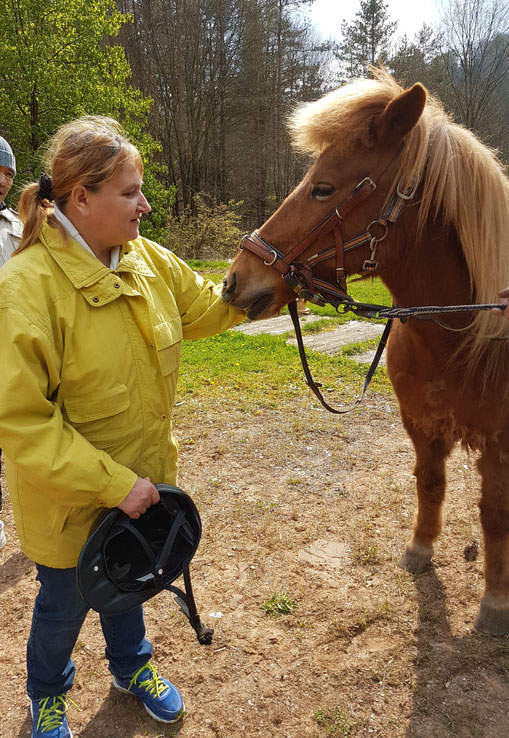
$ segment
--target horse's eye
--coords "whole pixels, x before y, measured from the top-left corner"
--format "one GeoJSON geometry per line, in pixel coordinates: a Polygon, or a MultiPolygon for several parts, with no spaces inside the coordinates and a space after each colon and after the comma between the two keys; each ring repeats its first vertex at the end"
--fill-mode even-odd
{"type": "Polygon", "coordinates": [[[321,184],[314,186],[311,192],[311,197],[317,200],[326,200],[332,195],[334,191],[334,187],[332,185],[321,184]]]}

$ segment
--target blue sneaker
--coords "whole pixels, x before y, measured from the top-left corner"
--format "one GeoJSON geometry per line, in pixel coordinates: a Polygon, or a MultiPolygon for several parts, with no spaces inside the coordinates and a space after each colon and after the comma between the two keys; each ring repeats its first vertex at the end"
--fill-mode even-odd
{"type": "Polygon", "coordinates": [[[33,720],[33,726],[31,738],[72,738],[72,733],[69,728],[66,716],[67,706],[67,702],[65,694],[53,697],[47,697],[40,700],[33,700],[30,707],[33,720]]]}
{"type": "Polygon", "coordinates": [[[149,661],[133,675],[131,679],[123,679],[113,676],[113,686],[122,692],[133,694],[142,701],[148,713],[156,720],[166,723],[173,723],[180,719],[185,708],[183,700],[179,690],[166,679],[161,677],[154,666],[149,661]]]}

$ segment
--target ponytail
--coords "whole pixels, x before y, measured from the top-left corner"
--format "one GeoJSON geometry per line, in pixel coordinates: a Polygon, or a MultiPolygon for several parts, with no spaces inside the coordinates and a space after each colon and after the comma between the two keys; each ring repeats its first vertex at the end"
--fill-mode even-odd
{"type": "Polygon", "coordinates": [[[44,222],[58,229],[64,240],[68,237],[67,232],[53,214],[53,207],[51,187],[51,179],[46,175],[42,175],[38,183],[34,182],[27,185],[23,189],[19,203],[19,210],[20,218],[23,223],[23,233],[18,247],[14,250],[13,255],[19,253],[33,244],[39,239],[41,229],[44,222]]]}

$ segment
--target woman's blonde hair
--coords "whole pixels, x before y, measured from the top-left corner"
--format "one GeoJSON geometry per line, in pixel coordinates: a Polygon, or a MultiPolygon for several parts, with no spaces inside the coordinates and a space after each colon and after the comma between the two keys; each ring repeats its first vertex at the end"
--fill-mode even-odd
{"type": "Polygon", "coordinates": [[[97,191],[103,183],[115,177],[125,164],[133,164],[143,174],[143,165],[140,153],[128,139],[119,123],[111,118],[100,116],[85,116],[61,126],[48,143],[43,161],[44,168],[51,176],[52,197],[47,197],[45,192],[41,192],[41,184],[34,182],[24,186],[19,203],[20,216],[23,223],[23,235],[19,245],[14,253],[18,253],[38,240],[42,225],[44,221],[59,230],[64,240],[68,238],[66,231],[54,215],[53,203],[57,204],[60,209],[64,208],[74,186],[81,185],[92,191],[97,191]]]}

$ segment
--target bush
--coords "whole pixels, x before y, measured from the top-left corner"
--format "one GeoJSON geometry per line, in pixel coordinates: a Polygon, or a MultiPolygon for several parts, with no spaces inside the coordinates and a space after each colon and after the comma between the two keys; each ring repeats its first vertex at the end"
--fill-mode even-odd
{"type": "Polygon", "coordinates": [[[167,226],[168,230],[165,245],[183,260],[198,259],[212,260],[217,259],[231,259],[237,251],[241,235],[239,224],[242,218],[237,211],[243,205],[242,201],[237,202],[217,203],[201,192],[194,197],[194,214],[189,206],[182,216],[170,215],[167,226]]]}

